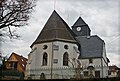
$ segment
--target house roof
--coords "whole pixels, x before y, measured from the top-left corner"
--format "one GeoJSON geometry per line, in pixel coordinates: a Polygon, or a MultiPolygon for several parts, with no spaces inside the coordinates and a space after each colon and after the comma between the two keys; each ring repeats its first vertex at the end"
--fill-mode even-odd
{"type": "Polygon", "coordinates": [[[80,16],[74,24],[73,27],[78,26],[80,26],[87,25],[81,17],[80,16]]]}
{"type": "Polygon", "coordinates": [[[31,46],[31,47],[35,44],[46,42],[55,41],[56,40],[68,42],[75,43],[77,42],[74,37],[75,34],[73,32],[66,23],[59,15],[55,10],[54,10],[51,16],[50,17],[42,30],[35,41],[33,43],[31,46]]]}
{"type": "Polygon", "coordinates": [[[80,53],[81,51],[79,58],[87,58],[90,57],[88,58],[92,57],[90,58],[102,57],[103,52],[103,48],[104,42],[101,38],[96,35],[92,36],[80,36],[76,37],[76,38],[81,46],[80,49],[80,53]]]}
{"type": "Polygon", "coordinates": [[[120,68],[115,65],[111,65],[113,66],[109,66],[109,70],[112,72],[117,72],[115,71],[120,70],[120,68]]]}
{"type": "Polygon", "coordinates": [[[14,55],[17,60],[18,64],[19,63],[23,70],[25,70],[28,59],[24,57],[13,52],[10,56],[7,61],[11,61],[10,58],[10,57],[14,55]]]}

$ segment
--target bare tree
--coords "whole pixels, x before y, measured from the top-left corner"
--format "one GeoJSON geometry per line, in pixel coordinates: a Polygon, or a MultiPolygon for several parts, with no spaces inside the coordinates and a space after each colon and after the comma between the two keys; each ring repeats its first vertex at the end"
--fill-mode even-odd
{"type": "Polygon", "coordinates": [[[75,79],[82,79],[81,71],[83,71],[83,68],[79,60],[74,58],[69,58],[69,60],[68,60],[72,66],[73,69],[75,73],[75,79]],[[71,59],[71,60],[70,61],[70,59],[71,59]]]}
{"type": "MultiPolygon", "coordinates": [[[[36,0],[0,0],[0,29],[2,29],[7,27],[10,35],[12,38],[14,35],[11,30],[11,27],[20,27],[28,24],[27,21],[28,21],[30,17],[30,13],[32,12],[33,8],[35,5],[36,0]]],[[[1,36],[2,36],[1,32],[0,35],[1,36]]],[[[17,36],[16,34],[15,36],[17,36]]]]}

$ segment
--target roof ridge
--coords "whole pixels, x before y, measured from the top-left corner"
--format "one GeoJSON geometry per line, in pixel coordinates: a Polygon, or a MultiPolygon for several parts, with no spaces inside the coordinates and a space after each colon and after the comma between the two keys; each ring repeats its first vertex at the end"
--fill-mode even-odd
{"type": "Polygon", "coordinates": [[[14,54],[20,57],[27,59],[27,58],[14,52],[11,53],[14,54]]]}

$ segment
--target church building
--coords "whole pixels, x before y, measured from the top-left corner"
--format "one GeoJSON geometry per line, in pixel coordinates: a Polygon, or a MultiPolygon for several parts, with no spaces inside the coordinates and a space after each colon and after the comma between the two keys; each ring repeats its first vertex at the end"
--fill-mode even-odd
{"type": "Polygon", "coordinates": [[[72,31],[70,28],[64,20],[60,17],[58,13],[54,10],[52,14],[49,18],[45,25],[35,41],[32,43],[31,47],[32,51],[28,54],[28,61],[26,69],[26,75],[24,75],[28,78],[37,79],[61,79],[80,78],[92,78],[97,77],[101,78],[109,76],[108,75],[108,61],[105,50],[105,44],[103,40],[99,37],[97,35],[91,36],[90,33],[91,31],[88,25],[84,22],[82,18],[80,16],[78,19],[72,27],[72,31]]]}

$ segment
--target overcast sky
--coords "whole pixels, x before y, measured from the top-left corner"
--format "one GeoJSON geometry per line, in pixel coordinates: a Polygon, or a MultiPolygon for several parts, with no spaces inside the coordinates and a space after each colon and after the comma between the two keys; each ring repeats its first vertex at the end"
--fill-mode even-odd
{"type": "Polygon", "coordinates": [[[93,35],[97,35],[105,41],[106,47],[106,53],[108,57],[110,60],[110,64],[112,64],[116,65],[120,67],[120,46],[119,48],[120,40],[120,32],[119,34],[120,26],[120,15],[119,11],[120,5],[120,1],[118,0],[38,0],[37,4],[35,8],[29,21],[29,25],[21,28],[17,28],[17,30],[16,32],[22,37],[19,39],[15,40],[7,38],[3,38],[2,40],[6,40],[1,42],[1,47],[0,49],[3,55],[8,55],[8,56],[13,52],[22,55],[26,57],[29,53],[31,51],[30,46],[35,40],[49,18],[53,11],[55,9],[58,13],[65,21],[71,27],[75,22],[78,18],[80,16],[82,17],[84,21],[88,24],[91,30],[91,34],[93,35]]]}

